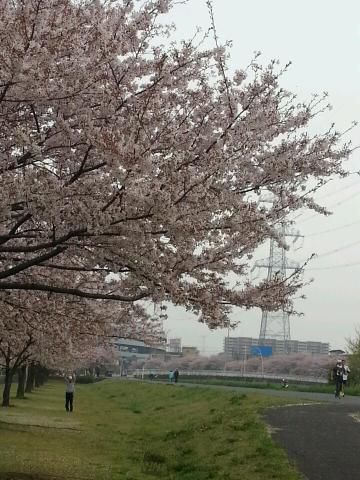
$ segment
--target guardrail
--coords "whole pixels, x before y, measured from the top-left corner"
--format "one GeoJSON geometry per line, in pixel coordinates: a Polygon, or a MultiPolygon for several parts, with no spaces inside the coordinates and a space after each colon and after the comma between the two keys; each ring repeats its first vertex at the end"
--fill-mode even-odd
{"type": "MultiPolygon", "coordinates": [[[[311,376],[307,376],[291,375],[283,373],[284,374],[270,374],[255,372],[229,371],[207,370],[180,370],[180,376],[184,377],[188,376],[201,377],[217,377],[237,379],[271,380],[276,381],[281,381],[285,378],[288,382],[297,383],[309,383],[326,384],[328,383],[328,379],[322,376],[317,377],[311,376]]],[[[138,377],[143,377],[151,375],[167,376],[170,372],[168,370],[148,369],[138,369],[129,372],[129,374],[138,377]]]]}

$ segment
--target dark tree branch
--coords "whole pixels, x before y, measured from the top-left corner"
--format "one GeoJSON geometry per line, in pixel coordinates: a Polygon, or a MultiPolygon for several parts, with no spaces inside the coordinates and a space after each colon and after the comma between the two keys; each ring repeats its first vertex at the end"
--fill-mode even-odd
{"type": "Polygon", "coordinates": [[[4,87],[2,92],[0,96],[0,104],[4,99],[6,94],[10,87],[11,86],[15,83],[11,82],[8,82],[6,85],[2,85],[2,87],[4,87]]]}
{"type": "Polygon", "coordinates": [[[17,290],[40,291],[51,293],[69,295],[85,298],[94,299],[127,302],[131,303],[140,300],[149,296],[149,291],[143,292],[132,296],[87,292],[79,289],[53,286],[35,283],[7,282],[0,282],[0,290],[17,290]]]}
{"type": "Polygon", "coordinates": [[[21,218],[18,221],[12,228],[7,235],[0,236],[0,245],[5,243],[9,240],[15,235],[17,230],[28,220],[33,216],[29,213],[28,213],[21,218]]]}
{"type": "Polygon", "coordinates": [[[66,242],[71,238],[78,236],[82,236],[86,233],[86,229],[80,229],[78,230],[72,231],[56,240],[49,242],[30,246],[26,246],[0,247],[0,252],[21,253],[35,252],[37,251],[50,248],[53,248],[66,242]]]}
{"type": "Polygon", "coordinates": [[[17,355],[12,358],[16,358],[16,360],[13,367],[14,371],[23,363],[25,363],[29,356],[25,356],[25,354],[29,348],[33,345],[34,342],[31,335],[29,335],[29,338],[26,343],[24,347],[21,352],[17,355]]]}
{"type": "Polygon", "coordinates": [[[38,118],[36,114],[36,113],[35,109],[33,105],[30,105],[30,108],[34,118],[36,126],[37,132],[39,133],[41,132],[39,123],[38,118]]]}
{"type": "MultiPolygon", "coordinates": [[[[114,271],[109,268],[92,268],[88,267],[60,265],[54,264],[45,263],[43,264],[39,264],[38,267],[40,267],[56,269],[68,271],[89,272],[99,273],[100,272],[113,273],[114,271]]],[[[125,273],[129,272],[129,268],[124,268],[119,270],[116,270],[115,274],[116,273],[125,273]]]]}
{"type": "Polygon", "coordinates": [[[95,170],[102,168],[102,167],[107,165],[107,162],[104,161],[104,162],[99,163],[95,165],[91,166],[88,167],[83,170],[82,174],[88,173],[95,170]]]}
{"type": "Polygon", "coordinates": [[[90,152],[93,147],[93,145],[90,145],[87,150],[85,154],[81,164],[78,170],[71,178],[67,183],[67,185],[70,185],[76,181],[84,172],[84,168],[87,160],[89,156],[90,152]]]}
{"type": "Polygon", "coordinates": [[[0,272],[0,279],[6,278],[12,276],[33,266],[37,265],[58,255],[64,252],[68,248],[65,246],[60,246],[49,252],[42,255],[37,256],[27,261],[23,262],[16,266],[6,270],[0,272]]]}

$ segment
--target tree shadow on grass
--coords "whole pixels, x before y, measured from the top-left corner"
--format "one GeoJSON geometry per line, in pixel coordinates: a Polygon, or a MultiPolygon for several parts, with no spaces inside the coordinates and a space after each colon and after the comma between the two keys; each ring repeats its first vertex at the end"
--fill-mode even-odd
{"type": "MultiPolygon", "coordinates": [[[[62,430],[73,432],[80,432],[83,430],[73,427],[67,426],[61,427],[63,426],[48,425],[20,423],[21,422],[8,422],[0,420],[0,426],[1,430],[5,430],[5,429],[9,430],[22,431],[28,432],[30,429],[34,428],[39,429],[62,430]]],[[[0,473],[0,480],[2,479],[0,473]]]]}
{"type": "Polygon", "coordinates": [[[29,474],[12,472],[7,472],[9,473],[0,473],[0,480],[65,480],[63,477],[33,474],[29,474]]]}

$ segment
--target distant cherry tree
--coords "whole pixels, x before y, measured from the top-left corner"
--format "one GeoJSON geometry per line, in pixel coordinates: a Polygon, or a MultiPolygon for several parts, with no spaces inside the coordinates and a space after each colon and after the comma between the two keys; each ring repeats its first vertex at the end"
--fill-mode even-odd
{"type": "Polygon", "coordinates": [[[334,363],[334,359],[326,355],[295,354],[287,355],[274,355],[266,359],[265,357],[261,363],[261,358],[255,357],[248,358],[245,363],[243,360],[230,360],[223,354],[208,356],[201,356],[203,355],[172,357],[160,356],[147,360],[138,360],[130,365],[132,369],[138,369],[144,367],[147,369],[162,370],[166,370],[178,368],[181,371],[191,371],[208,370],[210,375],[212,371],[221,371],[234,372],[234,376],[242,375],[261,374],[263,370],[265,374],[282,375],[295,375],[307,377],[312,377],[327,378],[330,370],[334,363]]]}

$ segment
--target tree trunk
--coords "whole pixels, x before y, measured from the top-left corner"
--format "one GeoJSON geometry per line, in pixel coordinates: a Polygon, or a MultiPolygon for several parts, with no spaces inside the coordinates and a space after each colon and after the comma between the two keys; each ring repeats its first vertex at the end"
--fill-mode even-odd
{"type": "Polygon", "coordinates": [[[41,365],[39,364],[38,363],[35,367],[35,387],[37,388],[43,386],[47,379],[47,369],[41,365]]]}
{"type": "Polygon", "coordinates": [[[42,367],[42,378],[41,376],[42,385],[46,383],[48,380],[49,375],[49,371],[46,367],[42,367]]]}
{"type": "Polygon", "coordinates": [[[34,370],[34,377],[35,387],[38,388],[42,385],[41,380],[41,368],[39,365],[35,365],[34,370]]]}
{"type": "Polygon", "coordinates": [[[8,362],[7,362],[5,370],[5,380],[4,385],[3,396],[2,407],[9,407],[10,405],[10,396],[12,381],[13,376],[14,372],[12,368],[10,368],[10,366],[8,362]]]}
{"type": "Polygon", "coordinates": [[[27,393],[31,393],[34,387],[35,371],[35,366],[32,362],[28,367],[28,372],[25,391],[27,393]]]}
{"type": "Polygon", "coordinates": [[[18,369],[18,382],[17,393],[16,398],[20,399],[24,399],[25,397],[25,393],[26,373],[27,369],[26,365],[24,365],[18,369]]]}

